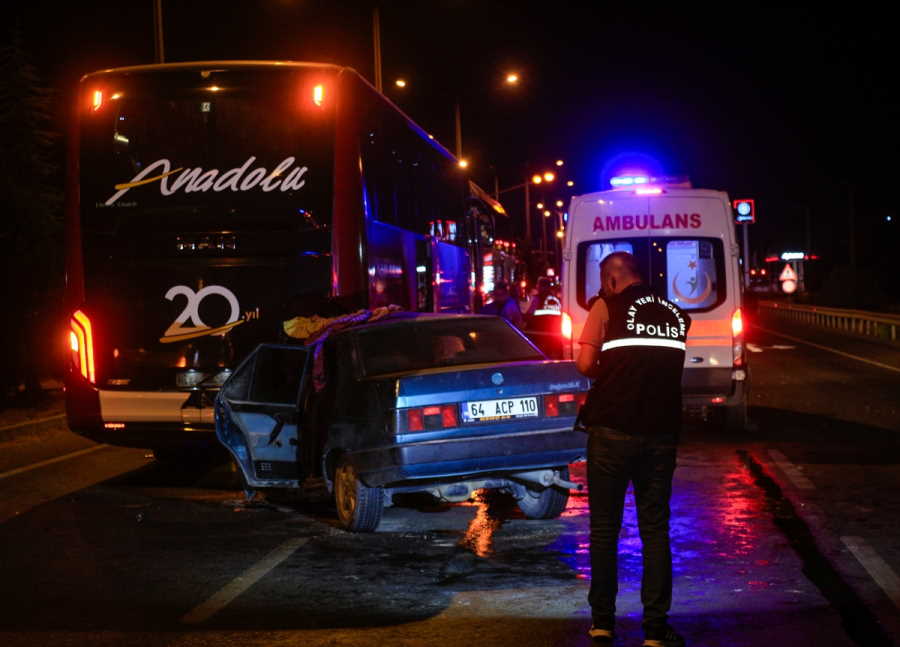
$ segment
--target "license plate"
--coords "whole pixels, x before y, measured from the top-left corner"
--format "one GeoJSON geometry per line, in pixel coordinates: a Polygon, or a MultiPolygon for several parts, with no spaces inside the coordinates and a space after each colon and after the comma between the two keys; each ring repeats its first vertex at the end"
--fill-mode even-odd
{"type": "Polygon", "coordinates": [[[485,401],[471,401],[464,403],[462,417],[464,422],[486,421],[538,416],[538,405],[536,397],[525,397],[523,398],[509,398],[485,401]]]}

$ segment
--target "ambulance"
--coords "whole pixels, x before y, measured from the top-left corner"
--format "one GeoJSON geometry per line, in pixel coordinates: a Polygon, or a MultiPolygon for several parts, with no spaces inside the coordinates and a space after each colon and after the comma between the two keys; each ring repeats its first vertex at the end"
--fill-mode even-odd
{"type": "Polygon", "coordinates": [[[569,357],[577,356],[579,339],[593,300],[600,291],[600,262],[611,253],[624,250],[636,256],[645,278],[655,291],[687,311],[692,319],[683,374],[684,405],[688,412],[709,421],[720,421],[728,430],[741,430],[746,426],[749,384],[745,350],[741,275],[732,208],[725,192],[693,188],[685,178],[661,178],[637,174],[613,177],[611,190],[576,196],[571,200],[563,245],[562,281],[563,289],[563,312],[562,331],[569,357]]]}

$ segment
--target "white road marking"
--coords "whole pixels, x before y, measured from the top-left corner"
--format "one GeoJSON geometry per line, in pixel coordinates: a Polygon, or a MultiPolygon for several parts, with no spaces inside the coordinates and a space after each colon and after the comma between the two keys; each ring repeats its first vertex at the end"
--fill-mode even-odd
{"type": "Polygon", "coordinates": [[[199,624],[213,616],[285,560],[299,548],[309,541],[309,538],[294,538],[286,541],[271,552],[267,556],[230,582],[204,602],[193,609],[181,618],[181,622],[187,624],[199,624]]]}
{"type": "Polygon", "coordinates": [[[900,578],[893,570],[862,537],[841,537],[842,541],[897,608],[900,608],[900,578]]]}
{"type": "Polygon", "coordinates": [[[836,354],[845,357],[859,361],[892,371],[900,373],[900,367],[893,366],[858,356],[825,346],[817,344],[801,339],[770,330],[766,328],[756,326],[756,328],[764,332],[778,336],[836,354]]]}
{"type": "Polygon", "coordinates": [[[83,455],[108,447],[108,445],[102,444],[96,446],[90,447],[36,463],[0,473],[0,479],[3,479],[53,464],[71,459],[83,455]]]}
{"type": "Polygon", "coordinates": [[[763,349],[759,346],[755,344],[750,343],[746,343],[746,347],[750,352],[757,353],[762,353],[763,349]]]}
{"type": "Polygon", "coordinates": [[[26,421],[6,426],[0,427],[0,433],[11,430],[31,425],[35,425],[50,421],[64,418],[66,414],[60,414],[43,418],[26,420],[26,421]]]}
{"type": "Polygon", "coordinates": [[[815,485],[793,464],[778,450],[769,450],[769,454],[775,464],[793,484],[797,488],[803,490],[810,490],[815,489],[815,485]]]}

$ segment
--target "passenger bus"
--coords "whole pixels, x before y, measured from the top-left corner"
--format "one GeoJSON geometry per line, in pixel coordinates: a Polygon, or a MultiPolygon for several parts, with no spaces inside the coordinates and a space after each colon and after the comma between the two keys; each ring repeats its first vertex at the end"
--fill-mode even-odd
{"type": "Polygon", "coordinates": [[[284,322],[296,316],[325,316],[392,304],[412,311],[471,312],[477,305],[485,249],[492,249],[494,215],[503,213],[501,206],[467,180],[454,157],[352,69],[327,64],[214,61],[129,67],[90,73],[81,80],[76,131],[70,150],[66,209],[68,329],[72,363],[66,384],[68,422],[74,431],[106,443],[153,448],[160,454],[212,439],[214,395],[238,361],[260,342],[284,340],[284,322]]]}

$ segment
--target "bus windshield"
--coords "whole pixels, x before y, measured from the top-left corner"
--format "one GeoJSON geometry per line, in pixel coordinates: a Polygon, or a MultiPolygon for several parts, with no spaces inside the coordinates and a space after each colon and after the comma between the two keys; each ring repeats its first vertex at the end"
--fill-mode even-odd
{"type": "Polygon", "coordinates": [[[248,71],[239,67],[225,70],[173,69],[162,74],[137,72],[99,75],[88,84],[92,107],[82,121],[80,146],[82,225],[86,247],[107,247],[121,255],[158,257],[205,249],[236,254],[282,253],[297,243],[296,236],[329,230],[331,214],[333,143],[333,106],[327,93],[329,73],[301,68],[248,71]],[[267,232],[266,243],[253,239],[252,232],[267,232]],[[270,235],[283,230],[285,237],[270,235]]]}

